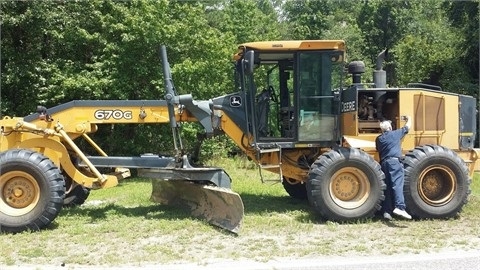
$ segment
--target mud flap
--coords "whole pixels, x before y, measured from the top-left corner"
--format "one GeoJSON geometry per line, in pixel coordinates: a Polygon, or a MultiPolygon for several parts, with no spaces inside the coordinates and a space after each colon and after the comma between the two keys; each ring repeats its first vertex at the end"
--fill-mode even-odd
{"type": "Polygon", "coordinates": [[[203,219],[212,224],[237,234],[238,233],[242,223],[244,212],[244,205],[239,195],[228,188],[218,187],[200,184],[189,181],[179,180],[170,180],[152,179],[153,186],[152,191],[151,200],[158,203],[168,205],[176,205],[185,208],[191,212],[192,216],[203,219]]]}

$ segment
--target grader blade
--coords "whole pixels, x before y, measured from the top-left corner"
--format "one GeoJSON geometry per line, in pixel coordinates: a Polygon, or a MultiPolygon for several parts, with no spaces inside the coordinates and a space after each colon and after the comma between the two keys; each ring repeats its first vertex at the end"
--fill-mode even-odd
{"type": "Polygon", "coordinates": [[[191,211],[191,215],[197,218],[203,219],[212,224],[237,234],[243,221],[244,209],[243,202],[238,194],[227,188],[213,186],[200,184],[188,181],[178,180],[168,180],[152,179],[153,186],[152,191],[151,200],[158,203],[168,205],[177,205],[191,211]]]}

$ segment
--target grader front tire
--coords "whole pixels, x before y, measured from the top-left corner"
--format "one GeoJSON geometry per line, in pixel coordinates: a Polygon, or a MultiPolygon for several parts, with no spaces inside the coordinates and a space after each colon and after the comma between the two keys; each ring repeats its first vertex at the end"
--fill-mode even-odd
{"type": "Polygon", "coordinates": [[[34,151],[22,149],[16,149],[0,153],[0,231],[5,232],[19,232],[27,230],[35,231],[46,227],[54,220],[62,208],[65,191],[65,186],[64,179],[58,168],[54,165],[52,161],[43,155],[34,151]]]}

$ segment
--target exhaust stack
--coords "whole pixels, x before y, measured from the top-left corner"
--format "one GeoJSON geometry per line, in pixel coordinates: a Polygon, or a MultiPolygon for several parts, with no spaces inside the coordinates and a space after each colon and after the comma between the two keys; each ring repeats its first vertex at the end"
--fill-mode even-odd
{"type": "Polygon", "coordinates": [[[375,88],[386,88],[386,72],[383,68],[383,64],[384,60],[387,56],[388,52],[388,49],[386,49],[379,53],[377,57],[376,66],[375,70],[373,72],[373,81],[375,85],[375,88]]]}

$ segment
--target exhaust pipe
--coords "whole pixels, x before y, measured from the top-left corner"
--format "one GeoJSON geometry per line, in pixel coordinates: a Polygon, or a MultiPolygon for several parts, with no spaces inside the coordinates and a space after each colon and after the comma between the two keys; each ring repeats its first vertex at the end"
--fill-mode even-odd
{"type": "Polygon", "coordinates": [[[375,85],[375,88],[386,88],[386,72],[383,68],[383,63],[388,54],[388,49],[386,49],[379,53],[377,57],[375,70],[373,72],[373,81],[375,85]]]}

